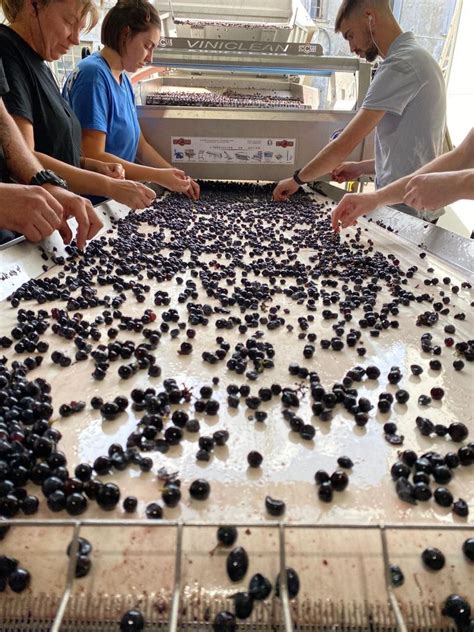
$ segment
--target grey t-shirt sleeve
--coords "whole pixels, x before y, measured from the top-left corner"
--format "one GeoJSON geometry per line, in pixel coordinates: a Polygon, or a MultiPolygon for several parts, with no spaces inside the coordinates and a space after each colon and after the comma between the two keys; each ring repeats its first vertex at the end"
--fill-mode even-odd
{"type": "Polygon", "coordinates": [[[9,89],[8,83],[4,72],[2,59],[0,57],[0,97],[2,97],[6,94],[8,93],[9,89]]]}
{"type": "Polygon", "coordinates": [[[365,109],[386,111],[401,116],[408,105],[423,87],[423,83],[419,79],[413,67],[404,61],[401,60],[392,62],[386,65],[381,65],[377,71],[361,107],[365,109]]]}

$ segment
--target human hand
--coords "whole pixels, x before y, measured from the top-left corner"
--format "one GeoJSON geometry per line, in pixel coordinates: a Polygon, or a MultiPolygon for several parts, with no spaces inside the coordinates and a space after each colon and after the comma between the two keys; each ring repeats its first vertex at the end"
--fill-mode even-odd
{"type": "Polygon", "coordinates": [[[191,199],[196,200],[198,200],[200,196],[200,187],[198,183],[194,180],[190,179],[188,190],[184,194],[191,199]]]}
{"type": "Polygon", "coordinates": [[[70,243],[72,237],[72,233],[66,219],[73,217],[76,219],[78,225],[76,239],[78,248],[82,250],[85,246],[87,241],[93,238],[102,227],[104,225],[96,213],[90,201],[63,188],[50,185],[44,185],[52,196],[62,205],[63,211],[63,216],[59,231],[63,239],[64,243],[70,243]]]}
{"type": "Polygon", "coordinates": [[[156,170],[156,182],[170,191],[185,193],[190,189],[191,183],[191,179],[186,175],[184,171],[174,168],[160,168],[156,170]]]}
{"type": "Polygon", "coordinates": [[[378,205],[376,195],[372,193],[363,193],[359,194],[346,194],[335,209],[333,210],[331,219],[332,227],[335,232],[339,232],[341,228],[346,228],[355,224],[360,216],[374,210],[378,205]]]}
{"type": "Polygon", "coordinates": [[[109,179],[108,195],[115,200],[133,209],[141,209],[150,206],[156,197],[156,194],[153,190],[142,183],[128,180],[109,179]]]}
{"type": "Polygon", "coordinates": [[[119,163],[102,163],[103,167],[103,171],[99,172],[112,178],[121,179],[125,179],[125,170],[123,166],[119,163]]]}
{"type": "Polygon", "coordinates": [[[284,201],[286,200],[299,189],[299,186],[293,178],[287,178],[279,182],[273,191],[273,197],[272,195],[274,201],[284,201]]]}
{"type": "Polygon", "coordinates": [[[0,184],[2,203],[0,209],[0,227],[23,234],[28,241],[37,242],[49,236],[61,226],[63,218],[63,207],[50,193],[40,186],[31,186],[11,184],[0,184]]]}
{"type": "Polygon", "coordinates": [[[87,170],[95,172],[112,178],[121,179],[125,179],[125,171],[123,167],[120,163],[106,162],[89,158],[86,158],[86,166],[87,170]]]}
{"type": "Polygon", "coordinates": [[[356,162],[343,162],[331,172],[331,176],[332,180],[341,183],[347,181],[355,180],[362,175],[360,165],[360,163],[356,162]]]}
{"type": "Polygon", "coordinates": [[[430,173],[413,176],[408,182],[405,188],[404,203],[415,209],[422,211],[434,211],[458,199],[458,172],[447,172],[445,173],[430,173]]]}

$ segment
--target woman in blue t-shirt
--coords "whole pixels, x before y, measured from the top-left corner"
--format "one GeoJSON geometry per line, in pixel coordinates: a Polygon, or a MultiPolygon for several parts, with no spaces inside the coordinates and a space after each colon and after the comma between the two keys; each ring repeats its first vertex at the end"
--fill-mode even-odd
{"type": "Polygon", "coordinates": [[[63,94],[69,101],[81,124],[82,132],[82,151],[85,156],[101,160],[120,162],[125,170],[126,178],[133,180],[155,182],[171,190],[183,190],[194,199],[199,198],[199,185],[180,170],[173,168],[148,142],[140,130],[131,82],[125,72],[135,72],[140,68],[150,64],[153,52],[159,41],[161,21],[157,12],[147,0],[119,0],[115,6],[107,13],[102,23],[101,38],[103,49],[83,59],[67,80],[63,94]]]}

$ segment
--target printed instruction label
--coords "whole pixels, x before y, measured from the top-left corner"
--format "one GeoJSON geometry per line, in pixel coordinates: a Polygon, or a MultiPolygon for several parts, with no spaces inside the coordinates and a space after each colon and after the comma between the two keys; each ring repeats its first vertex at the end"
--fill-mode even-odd
{"type": "Polygon", "coordinates": [[[290,165],[294,164],[295,158],[296,139],[274,138],[232,138],[210,137],[171,137],[171,148],[172,162],[176,164],[183,163],[250,164],[275,164],[290,165]]]}

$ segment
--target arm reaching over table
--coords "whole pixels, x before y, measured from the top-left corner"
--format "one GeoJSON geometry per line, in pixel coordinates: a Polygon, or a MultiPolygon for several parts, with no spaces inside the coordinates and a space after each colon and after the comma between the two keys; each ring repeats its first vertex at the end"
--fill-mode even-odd
{"type": "Polygon", "coordinates": [[[0,184],[2,203],[0,211],[0,227],[24,234],[27,239],[34,242],[44,239],[58,229],[67,244],[72,240],[72,234],[66,220],[73,215],[78,223],[77,241],[80,249],[84,248],[86,241],[92,238],[102,226],[102,222],[96,214],[90,202],[82,197],[53,184],[45,184],[41,186],[26,186],[43,167],[34,154],[28,147],[20,131],[0,98],[0,145],[3,149],[4,159],[10,175],[22,184],[0,184]]]}
{"type": "Polygon", "coordinates": [[[313,181],[318,178],[342,167],[342,163],[359,144],[377,125],[384,115],[384,111],[361,109],[338,137],[327,145],[306,165],[297,173],[297,180],[293,177],[282,180],[278,183],[273,192],[273,200],[278,201],[285,201],[298,190],[300,182],[305,183],[313,181]]]}
{"type": "Polygon", "coordinates": [[[461,170],[457,172],[439,172],[416,175],[411,178],[406,186],[403,201],[408,205],[419,210],[432,211],[461,199],[474,199],[474,168],[461,170]]]}
{"type": "Polygon", "coordinates": [[[355,224],[360,216],[371,212],[380,206],[400,203],[404,203],[418,210],[425,211],[434,211],[445,205],[461,199],[474,199],[474,127],[459,146],[429,163],[414,173],[372,193],[350,194],[344,196],[332,214],[332,227],[336,231],[355,224]]]}
{"type": "Polygon", "coordinates": [[[368,161],[352,162],[346,162],[342,163],[332,171],[331,176],[333,180],[339,183],[356,180],[364,175],[375,175],[375,160],[366,160],[368,161]]]}

